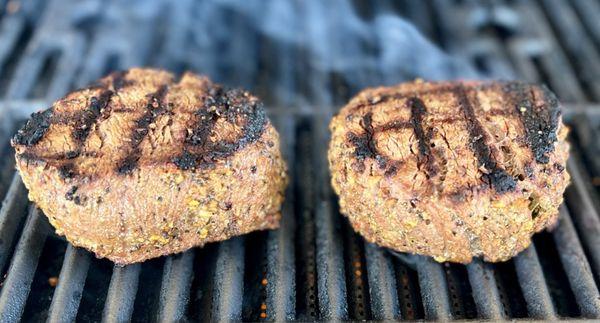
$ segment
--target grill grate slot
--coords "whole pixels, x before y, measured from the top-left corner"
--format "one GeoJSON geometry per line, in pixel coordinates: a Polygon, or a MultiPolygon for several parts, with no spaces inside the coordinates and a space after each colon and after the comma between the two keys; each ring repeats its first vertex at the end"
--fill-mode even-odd
{"type": "MultiPolygon", "coordinates": [[[[368,292],[370,288],[368,281],[366,269],[364,243],[363,239],[353,231],[348,221],[344,218],[342,225],[342,232],[344,247],[344,259],[346,278],[348,310],[349,319],[354,320],[366,320],[371,318],[371,313],[368,305],[370,302],[368,292]]],[[[334,200],[332,204],[337,206],[334,200]]]]}
{"type": "Polygon", "coordinates": [[[154,321],[157,319],[159,302],[160,302],[161,282],[163,275],[163,268],[165,264],[165,258],[157,258],[142,263],[139,276],[139,280],[138,287],[135,297],[134,305],[132,315],[132,321],[139,322],[145,322],[154,321]],[[142,282],[155,282],[146,284],[142,282]]]}
{"type": "Polygon", "coordinates": [[[419,319],[424,319],[425,316],[423,306],[421,299],[421,293],[417,271],[415,270],[416,264],[412,263],[410,266],[400,261],[394,257],[392,261],[395,271],[396,278],[397,292],[401,310],[402,319],[412,320],[419,319]]]}
{"type": "Polygon", "coordinates": [[[317,288],[315,232],[314,210],[315,200],[315,196],[314,188],[310,184],[314,177],[312,163],[309,152],[310,148],[310,124],[307,119],[303,119],[299,123],[296,130],[296,151],[297,160],[294,178],[301,183],[296,183],[294,195],[297,219],[296,244],[296,258],[297,262],[296,266],[297,298],[296,305],[297,317],[301,320],[308,320],[318,318],[319,312],[319,306],[317,294],[317,288]]]}
{"type": "Polygon", "coordinates": [[[267,262],[266,252],[267,232],[255,232],[246,236],[245,256],[244,285],[243,306],[242,319],[245,321],[258,321],[267,319],[267,308],[266,299],[267,287],[269,283],[269,277],[266,270],[267,262]]]}
{"type": "Polygon", "coordinates": [[[560,317],[578,317],[580,314],[577,307],[573,293],[570,288],[568,280],[560,262],[560,258],[553,240],[549,233],[542,232],[535,235],[533,241],[539,256],[539,260],[543,271],[544,276],[556,313],[560,317]]]}
{"type": "Polygon", "coordinates": [[[477,313],[475,310],[475,305],[473,299],[470,285],[465,266],[448,263],[444,263],[444,268],[445,270],[447,283],[449,288],[449,292],[453,318],[460,319],[471,319],[477,317],[477,313]]]}
{"type": "Polygon", "coordinates": [[[51,303],[57,280],[65,254],[67,242],[56,237],[49,236],[44,245],[40,256],[38,265],[31,284],[31,291],[27,298],[22,318],[23,321],[42,321],[48,319],[48,311],[51,303]]]}

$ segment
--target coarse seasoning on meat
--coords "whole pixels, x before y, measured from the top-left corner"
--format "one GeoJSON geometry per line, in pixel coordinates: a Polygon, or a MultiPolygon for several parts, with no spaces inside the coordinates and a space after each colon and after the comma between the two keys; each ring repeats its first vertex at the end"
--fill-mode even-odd
{"type": "Polygon", "coordinates": [[[399,85],[365,90],[352,99],[332,120],[330,126],[332,133],[328,156],[334,190],[338,193],[342,213],[348,217],[353,227],[369,241],[399,251],[432,256],[435,260],[468,263],[476,256],[495,262],[509,259],[530,245],[533,234],[554,224],[558,217],[562,196],[570,178],[565,168],[569,147],[565,139],[569,130],[562,124],[559,104],[554,94],[544,87],[517,82],[447,82],[433,83],[416,81],[399,85]]]}
{"type": "Polygon", "coordinates": [[[127,264],[177,252],[257,230],[277,228],[280,217],[280,209],[286,184],[286,167],[279,150],[279,136],[269,121],[259,100],[247,92],[240,90],[227,90],[204,77],[186,73],[178,80],[166,71],[136,68],[127,71],[113,73],[87,88],[76,91],[57,101],[49,109],[35,113],[11,141],[16,151],[17,167],[29,192],[29,198],[41,208],[56,230],[76,246],[84,247],[119,264],[127,264]]]}

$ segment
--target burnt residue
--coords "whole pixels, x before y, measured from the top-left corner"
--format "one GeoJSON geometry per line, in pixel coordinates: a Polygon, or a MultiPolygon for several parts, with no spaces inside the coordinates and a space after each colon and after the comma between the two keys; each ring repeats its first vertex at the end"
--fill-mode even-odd
{"type": "Polygon", "coordinates": [[[114,92],[106,89],[105,91],[101,92],[99,96],[95,96],[91,97],[88,107],[80,111],[75,117],[72,134],[73,138],[79,147],[83,146],[90,134],[93,125],[101,115],[102,111],[108,106],[114,92]]]}
{"type": "Polygon", "coordinates": [[[65,199],[71,201],[73,200],[78,189],[78,186],[72,186],[67,192],[65,195],[65,199]]]}
{"type": "Polygon", "coordinates": [[[477,118],[472,104],[468,97],[465,87],[457,87],[454,93],[457,97],[466,122],[470,140],[470,147],[478,161],[479,166],[482,166],[485,170],[482,178],[499,193],[503,193],[513,191],[516,187],[516,183],[513,177],[508,174],[504,169],[500,167],[494,159],[491,148],[487,144],[488,139],[486,133],[477,118]]]}
{"type": "Polygon", "coordinates": [[[362,161],[368,158],[377,158],[379,154],[375,145],[374,138],[374,131],[372,123],[372,112],[367,112],[362,118],[361,122],[361,126],[364,132],[360,134],[356,134],[351,131],[348,135],[348,140],[354,145],[355,149],[354,153],[356,158],[362,161]]]}
{"type": "Polygon", "coordinates": [[[51,124],[53,114],[53,110],[54,109],[50,108],[43,111],[34,113],[31,116],[31,117],[23,127],[19,129],[13,138],[13,144],[16,145],[32,146],[38,143],[44,136],[47,132],[51,124]]]}
{"type": "Polygon", "coordinates": [[[60,165],[58,168],[58,173],[59,175],[63,180],[73,178],[76,174],[75,167],[73,163],[67,163],[60,165]]]}
{"type": "Polygon", "coordinates": [[[123,88],[133,85],[132,81],[126,79],[126,77],[128,73],[128,71],[116,71],[112,73],[111,72],[110,76],[112,79],[112,83],[113,89],[114,91],[118,91],[123,88]]]}
{"type": "Polygon", "coordinates": [[[535,86],[519,82],[510,82],[505,85],[503,89],[510,100],[523,126],[528,146],[538,163],[546,164],[550,161],[548,154],[554,151],[554,144],[557,140],[557,129],[561,113],[560,106],[556,97],[553,93],[548,90],[545,86],[541,88],[543,95],[542,104],[536,104],[536,93],[535,86]]]}
{"type": "Polygon", "coordinates": [[[191,131],[185,139],[182,152],[171,160],[180,169],[187,170],[201,168],[210,168],[219,160],[229,157],[239,150],[256,141],[262,136],[267,124],[267,116],[261,102],[252,97],[248,93],[238,89],[226,90],[219,86],[214,86],[208,89],[208,95],[204,98],[202,106],[196,111],[194,123],[191,127],[191,131]],[[241,128],[241,135],[233,141],[213,141],[210,137],[218,120],[222,119],[241,128]]]}
{"type": "Polygon", "coordinates": [[[427,109],[423,101],[416,97],[412,97],[407,100],[408,107],[409,105],[411,112],[410,122],[412,126],[414,134],[418,142],[418,149],[419,151],[417,161],[417,166],[419,170],[424,163],[428,178],[436,175],[438,170],[435,164],[435,159],[431,151],[431,145],[432,131],[426,131],[423,127],[424,120],[427,113],[427,109]]]}
{"type": "Polygon", "coordinates": [[[139,160],[141,156],[141,150],[139,146],[145,137],[148,136],[150,124],[154,123],[157,118],[168,111],[163,101],[168,91],[168,86],[166,84],[159,87],[157,91],[151,95],[149,100],[145,108],[144,114],[140,118],[135,121],[135,125],[130,136],[130,140],[129,154],[117,163],[117,172],[120,174],[128,174],[137,168],[139,160]]]}

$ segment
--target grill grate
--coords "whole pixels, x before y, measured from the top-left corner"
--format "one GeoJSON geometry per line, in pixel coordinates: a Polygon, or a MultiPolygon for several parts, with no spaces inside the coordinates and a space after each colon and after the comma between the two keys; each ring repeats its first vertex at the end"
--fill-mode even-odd
{"type": "Polygon", "coordinates": [[[372,4],[366,1],[296,2],[262,2],[257,9],[267,22],[282,20],[302,32],[298,39],[256,28],[255,16],[242,14],[234,7],[216,11],[209,3],[152,1],[136,2],[129,8],[118,2],[61,0],[49,1],[10,1],[0,18],[0,193],[5,198],[0,211],[0,268],[3,279],[0,294],[0,320],[99,321],[260,320],[360,320],[425,319],[600,318],[600,223],[597,186],[600,173],[600,144],[595,140],[600,134],[600,66],[598,58],[600,47],[600,2],[584,0],[566,2],[549,0],[531,1],[383,1],[372,4]],[[567,191],[556,230],[536,236],[531,247],[507,263],[490,264],[477,260],[466,266],[437,263],[426,257],[392,253],[363,241],[340,214],[330,187],[326,161],[327,123],[334,111],[359,89],[369,84],[392,83],[411,76],[376,64],[349,70],[335,63],[359,64],[344,58],[355,51],[385,61],[384,43],[346,41],[355,35],[334,29],[347,12],[361,11],[360,21],[371,22],[368,39],[385,32],[385,25],[376,25],[380,17],[390,13],[406,17],[446,50],[476,65],[477,73],[547,83],[568,106],[564,119],[573,126],[573,154],[567,167],[574,181],[567,191]],[[135,65],[156,65],[180,72],[189,69],[209,74],[214,80],[251,89],[268,102],[270,116],[282,137],[282,147],[292,175],[280,230],[256,233],[133,266],[115,267],[57,237],[40,211],[27,203],[26,190],[14,168],[8,139],[27,113],[48,105],[49,101],[112,70],[135,65]],[[303,39],[317,45],[305,48],[299,45],[303,39]],[[59,283],[53,288],[47,279],[57,277],[59,283]],[[230,47],[223,39],[232,39],[230,47]],[[315,54],[323,65],[315,63],[315,54]]]}

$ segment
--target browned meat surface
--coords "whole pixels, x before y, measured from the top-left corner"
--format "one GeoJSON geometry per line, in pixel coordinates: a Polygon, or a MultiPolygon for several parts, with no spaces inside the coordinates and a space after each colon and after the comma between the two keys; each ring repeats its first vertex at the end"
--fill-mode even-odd
{"type": "Polygon", "coordinates": [[[49,109],[34,114],[28,122],[13,138],[18,168],[29,191],[29,196],[45,213],[56,230],[76,246],[84,247],[119,264],[134,263],[257,230],[277,228],[286,180],[285,165],[280,153],[278,134],[267,118],[260,102],[246,91],[223,89],[206,78],[187,73],[177,80],[169,72],[147,69],[132,69],[110,75],[88,88],[76,91],[59,100],[49,109]]]}
{"type": "Polygon", "coordinates": [[[532,234],[552,225],[557,219],[563,193],[570,180],[565,168],[569,147],[565,140],[568,130],[561,122],[559,103],[553,94],[543,87],[515,82],[458,82],[430,83],[416,81],[392,87],[365,90],[350,101],[331,122],[332,138],[328,155],[333,187],[339,196],[341,209],[356,230],[369,241],[400,251],[433,256],[437,261],[470,262],[472,258],[481,256],[487,261],[504,261],[517,254],[530,244],[532,234]]]}

